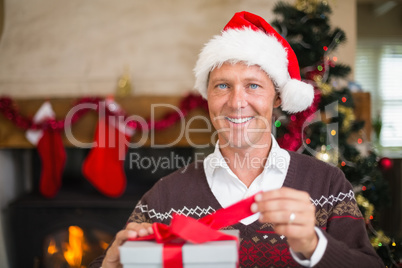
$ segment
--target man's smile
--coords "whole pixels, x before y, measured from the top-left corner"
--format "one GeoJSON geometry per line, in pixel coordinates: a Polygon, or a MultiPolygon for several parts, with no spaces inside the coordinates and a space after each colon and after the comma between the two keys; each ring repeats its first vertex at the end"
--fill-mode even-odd
{"type": "Polygon", "coordinates": [[[224,118],[231,122],[237,124],[241,124],[246,122],[254,118],[254,117],[251,116],[251,117],[236,118],[232,117],[226,117],[224,118]]]}

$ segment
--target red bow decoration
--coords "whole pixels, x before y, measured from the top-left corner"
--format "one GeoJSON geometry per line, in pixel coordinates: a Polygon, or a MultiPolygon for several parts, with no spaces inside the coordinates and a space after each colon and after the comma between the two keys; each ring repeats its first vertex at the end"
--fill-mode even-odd
{"type": "Polygon", "coordinates": [[[160,223],[153,223],[152,227],[154,231],[154,234],[129,240],[134,241],[154,240],[158,243],[163,243],[163,267],[175,268],[179,268],[183,267],[182,254],[182,246],[186,241],[197,244],[213,241],[230,240],[237,240],[237,237],[218,231],[218,229],[234,224],[245,218],[254,214],[250,209],[251,206],[254,201],[254,196],[252,196],[225,208],[217,211],[198,220],[178,214],[174,214],[170,226],[160,223]]]}

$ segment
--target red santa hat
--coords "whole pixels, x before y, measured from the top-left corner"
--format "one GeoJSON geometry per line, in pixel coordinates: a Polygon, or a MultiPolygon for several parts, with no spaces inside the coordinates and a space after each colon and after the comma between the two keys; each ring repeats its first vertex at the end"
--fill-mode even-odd
{"type": "Polygon", "coordinates": [[[244,11],[235,14],[224,28],[221,34],[213,37],[204,47],[199,55],[199,58],[194,69],[196,80],[195,87],[206,100],[207,98],[207,86],[209,74],[214,68],[221,66],[224,62],[229,62],[233,63],[242,62],[249,65],[257,65],[269,75],[279,91],[282,102],[281,106],[283,110],[292,113],[300,112],[308,108],[312,103],[314,96],[314,90],[312,85],[301,81],[299,66],[296,56],[294,52],[287,41],[275,31],[273,27],[262,18],[254,14],[244,11]]]}

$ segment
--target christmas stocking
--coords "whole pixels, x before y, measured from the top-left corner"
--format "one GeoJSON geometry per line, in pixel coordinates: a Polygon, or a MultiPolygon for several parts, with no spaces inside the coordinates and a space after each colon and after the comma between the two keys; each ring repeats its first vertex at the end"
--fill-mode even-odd
{"type": "Polygon", "coordinates": [[[124,193],[126,186],[126,178],[123,167],[125,156],[128,146],[129,141],[134,132],[133,129],[119,121],[115,117],[99,118],[95,134],[95,144],[83,164],[83,174],[94,187],[103,194],[109,197],[119,197],[124,193]]]}
{"type": "MultiPolygon", "coordinates": [[[[47,198],[53,198],[58,192],[61,186],[62,175],[66,159],[66,155],[61,136],[59,132],[51,129],[44,130],[28,130],[26,133],[26,137],[32,144],[36,146],[40,156],[42,165],[39,187],[40,193],[47,198]]],[[[55,115],[49,102],[45,102],[34,116],[33,121],[36,123],[40,123],[46,120],[54,119],[55,115]]]]}

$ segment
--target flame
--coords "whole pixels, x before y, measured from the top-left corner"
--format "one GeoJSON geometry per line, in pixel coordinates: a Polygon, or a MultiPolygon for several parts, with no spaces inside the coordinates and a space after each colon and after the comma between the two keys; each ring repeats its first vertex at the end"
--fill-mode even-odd
{"type": "Polygon", "coordinates": [[[81,267],[83,248],[85,246],[84,237],[84,233],[82,229],[80,227],[76,226],[70,226],[68,230],[69,232],[69,242],[64,244],[65,247],[64,252],[64,257],[70,267],[81,267]]]}
{"type": "Polygon", "coordinates": [[[54,240],[55,239],[51,239],[49,243],[48,249],[48,253],[51,255],[52,255],[58,252],[58,250],[56,246],[56,244],[54,240]]]}
{"type": "Polygon", "coordinates": [[[106,243],[105,241],[100,241],[100,245],[103,250],[106,250],[108,248],[109,244],[110,243],[106,243]]]}

